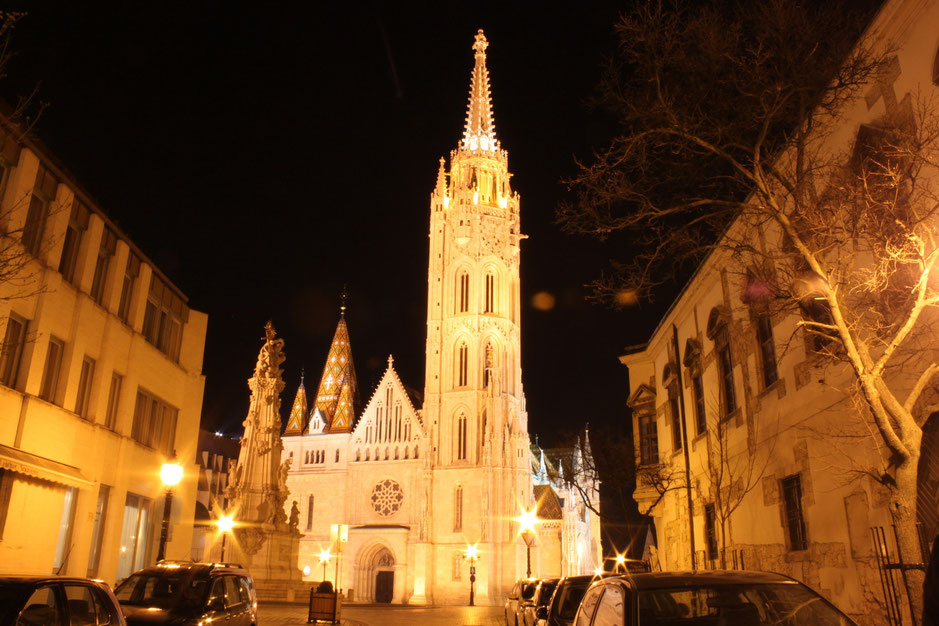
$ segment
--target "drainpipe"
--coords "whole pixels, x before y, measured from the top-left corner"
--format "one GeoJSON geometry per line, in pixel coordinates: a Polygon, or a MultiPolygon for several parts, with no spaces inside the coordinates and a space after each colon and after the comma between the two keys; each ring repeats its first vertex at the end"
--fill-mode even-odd
{"type": "Polygon", "coordinates": [[[696,570],[696,552],[693,516],[693,505],[690,468],[690,458],[689,445],[687,433],[681,364],[677,327],[673,322],[673,339],[675,354],[675,372],[677,381],[679,414],[685,467],[685,475],[688,509],[691,562],[692,570],[696,570]]]}

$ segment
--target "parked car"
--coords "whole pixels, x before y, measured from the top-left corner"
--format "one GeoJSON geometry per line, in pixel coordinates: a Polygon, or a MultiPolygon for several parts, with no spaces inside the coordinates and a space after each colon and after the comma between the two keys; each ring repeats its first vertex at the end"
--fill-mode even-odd
{"type": "Polygon", "coordinates": [[[117,601],[107,584],[101,581],[82,578],[60,577],[0,577],[0,626],[122,626],[126,625],[117,601]]]}
{"type": "Polygon", "coordinates": [[[177,561],[161,561],[155,565],[132,574],[115,589],[115,594],[129,626],[138,626],[167,623],[180,624],[196,624],[206,620],[210,622],[222,622],[227,626],[257,626],[257,598],[253,580],[248,572],[239,565],[177,561]]]}
{"type": "Polygon", "coordinates": [[[600,576],[588,575],[562,577],[558,582],[553,593],[544,606],[535,607],[536,626],[571,626],[582,598],[587,589],[594,581],[598,580],[600,576]]]}
{"type": "Polygon", "coordinates": [[[549,579],[542,579],[538,581],[533,594],[531,600],[520,605],[522,608],[523,622],[525,626],[535,626],[537,618],[536,613],[539,607],[545,607],[550,600],[559,580],[558,578],[551,578],[549,579]]]}
{"type": "Polygon", "coordinates": [[[507,595],[505,606],[505,622],[506,626],[521,626],[524,622],[524,617],[523,613],[525,604],[530,602],[537,586],[538,579],[523,578],[517,581],[507,595]]]}
{"type": "Polygon", "coordinates": [[[574,621],[575,626],[682,626],[732,624],[736,626],[754,626],[766,624],[785,624],[789,626],[848,626],[856,623],[819,595],[803,584],[783,575],[761,572],[711,570],[695,572],[666,572],[630,574],[602,579],[592,584],[584,595],[574,621]]]}

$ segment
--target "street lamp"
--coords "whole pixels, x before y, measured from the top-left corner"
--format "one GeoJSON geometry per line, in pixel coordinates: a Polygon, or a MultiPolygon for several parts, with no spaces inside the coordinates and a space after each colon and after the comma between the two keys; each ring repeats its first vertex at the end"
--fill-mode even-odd
{"type": "Polygon", "coordinates": [[[617,571],[621,569],[625,572],[625,563],[626,559],[624,554],[616,554],[615,560],[617,571]]]}
{"type": "Polygon", "coordinates": [[[323,581],[326,581],[326,571],[327,565],[331,559],[333,555],[331,553],[329,547],[319,553],[319,560],[323,567],[323,581]]]}
{"type": "Polygon", "coordinates": [[[523,510],[523,514],[515,519],[520,525],[520,533],[526,545],[527,564],[526,577],[531,578],[531,547],[536,537],[535,525],[540,521],[537,516],[537,507],[527,511],[523,510]]]}
{"type": "Polygon", "coordinates": [[[226,540],[228,532],[231,532],[235,524],[232,515],[226,515],[221,517],[215,522],[220,533],[222,533],[222,539],[220,561],[224,563],[225,547],[226,540]]]}
{"type": "MultiPolygon", "coordinates": [[[[161,468],[161,480],[166,488],[166,492],[164,502],[164,507],[157,561],[162,561],[165,557],[165,552],[169,526],[172,503],[172,488],[181,481],[183,474],[183,469],[181,464],[171,459],[169,462],[163,464],[161,468]]],[[[175,452],[173,457],[175,460],[175,452]]]]}
{"type": "Polygon", "coordinates": [[[465,558],[469,559],[470,563],[470,587],[469,606],[474,606],[474,596],[476,575],[475,577],[476,569],[475,564],[479,554],[477,543],[472,545],[467,545],[466,549],[464,550],[465,558]]]}

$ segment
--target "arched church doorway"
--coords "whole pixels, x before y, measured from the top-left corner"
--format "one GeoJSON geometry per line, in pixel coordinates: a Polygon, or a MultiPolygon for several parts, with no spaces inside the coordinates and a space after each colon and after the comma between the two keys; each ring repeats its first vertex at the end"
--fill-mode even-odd
{"type": "Polygon", "coordinates": [[[395,595],[395,559],[390,549],[383,544],[375,544],[364,549],[359,560],[359,572],[358,576],[360,587],[364,593],[364,599],[378,603],[390,603],[394,601],[395,595]]]}
{"type": "Polygon", "coordinates": [[[917,521],[923,525],[926,537],[930,542],[939,532],[939,413],[933,413],[927,420],[923,428],[920,458],[918,468],[917,503],[917,521]]]}

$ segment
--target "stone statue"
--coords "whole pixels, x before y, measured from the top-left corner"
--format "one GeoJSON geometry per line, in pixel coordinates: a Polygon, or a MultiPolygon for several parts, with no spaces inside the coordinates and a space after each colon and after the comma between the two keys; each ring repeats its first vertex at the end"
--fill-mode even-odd
{"type": "Polygon", "coordinates": [[[299,523],[300,511],[298,505],[298,503],[295,499],[292,503],[292,506],[290,514],[289,525],[292,531],[298,531],[299,523]]]}

